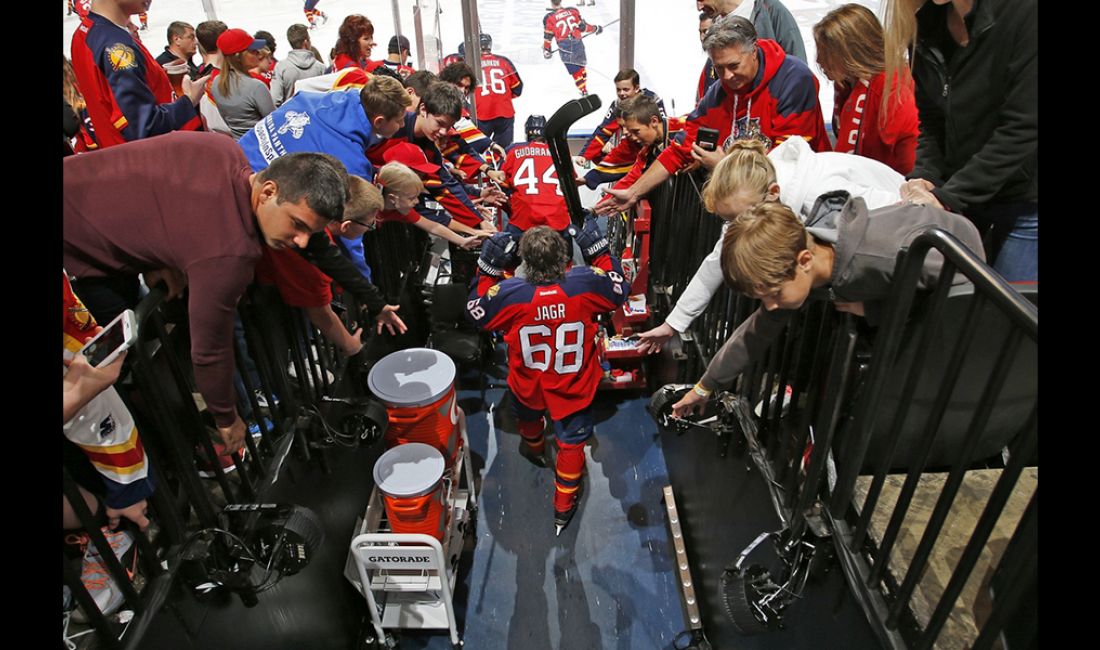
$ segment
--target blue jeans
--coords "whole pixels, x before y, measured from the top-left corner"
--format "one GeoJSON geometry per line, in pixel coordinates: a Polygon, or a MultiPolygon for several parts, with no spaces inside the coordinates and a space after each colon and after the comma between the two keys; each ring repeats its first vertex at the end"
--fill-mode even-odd
{"type": "Polygon", "coordinates": [[[993,235],[990,250],[993,268],[1009,282],[1038,282],[1038,203],[1018,202],[991,206],[976,213],[972,218],[982,231],[984,226],[992,225],[993,235]]]}
{"type": "Polygon", "coordinates": [[[1038,215],[1036,210],[1034,213],[1017,217],[1015,224],[1006,237],[1005,241],[994,263],[994,269],[1011,282],[1029,281],[1038,282],[1038,215]]]}

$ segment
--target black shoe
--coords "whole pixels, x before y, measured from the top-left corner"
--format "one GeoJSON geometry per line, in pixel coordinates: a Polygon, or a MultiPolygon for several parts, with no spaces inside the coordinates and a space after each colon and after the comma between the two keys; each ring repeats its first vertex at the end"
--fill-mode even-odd
{"type": "Polygon", "coordinates": [[[542,452],[536,452],[529,443],[521,439],[519,447],[519,452],[521,456],[537,467],[542,468],[548,468],[553,467],[546,449],[548,442],[544,442],[544,447],[542,452]]]}
{"type": "Polygon", "coordinates": [[[578,485],[578,489],[574,492],[574,496],[572,504],[569,509],[563,512],[559,512],[555,511],[554,521],[556,529],[555,535],[559,536],[562,531],[572,520],[579,506],[582,489],[581,485],[578,485]]]}

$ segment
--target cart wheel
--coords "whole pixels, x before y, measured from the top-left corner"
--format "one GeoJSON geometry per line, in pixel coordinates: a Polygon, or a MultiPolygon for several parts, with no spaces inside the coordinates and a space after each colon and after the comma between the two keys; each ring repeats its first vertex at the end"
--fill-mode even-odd
{"type": "Polygon", "coordinates": [[[751,565],[742,572],[728,567],[723,573],[720,580],[722,596],[726,611],[737,630],[744,635],[754,635],[769,631],[776,622],[767,620],[758,603],[767,592],[765,585],[774,584],[767,569],[759,565],[751,565]]]}

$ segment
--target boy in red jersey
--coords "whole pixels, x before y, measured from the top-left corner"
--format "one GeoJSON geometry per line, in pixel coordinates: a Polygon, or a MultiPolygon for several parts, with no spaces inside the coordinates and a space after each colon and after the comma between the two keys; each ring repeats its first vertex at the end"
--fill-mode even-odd
{"type": "Polygon", "coordinates": [[[537,226],[525,232],[517,245],[513,234],[505,232],[493,236],[483,247],[479,263],[479,280],[466,307],[469,317],[483,329],[503,331],[509,352],[508,380],[521,439],[520,454],[539,467],[548,467],[544,438],[544,412],[548,411],[558,433],[554,502],[556,535],[568,524],[577,510],[580,483],[585,465],[584,446],[593,429],[590,407],[603,373],[597,357],[596,335],[598,315],[619,307],[630,292],[618,259],[609,255],[607,239],[599,232],[594,216],[588,214],[582,230],[570,227],[588,265],[565,270],[572,255],[563,238],[546,226],[537,226]],[[503,280],[506,269],[515,265],[517,248],[526,268],[526,277],[503,280]]]}
{"type": "Polygon", "coordinates": [[[552,9],[544,16],[544,37],[543,52],[544,58],[551,59],[551,39],[556,40],[560,57],[567,70],[573,78],[576,86],[583,96],[587,95],[587,86],[586,55],[584,45],[581,40],[585,34],[602,32],[602,26],[587,24],[576,8],[561,8],[561,0],[551,0],[552,9]]]}

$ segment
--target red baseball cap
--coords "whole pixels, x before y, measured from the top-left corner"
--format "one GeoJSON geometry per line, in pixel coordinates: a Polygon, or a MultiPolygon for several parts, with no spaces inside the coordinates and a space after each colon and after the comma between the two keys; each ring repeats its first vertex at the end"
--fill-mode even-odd
{"type": "Polygon", "coordinates": [[[216,43],[219,50],[226,55],[233,55],[248,50],[259,50],[267,47],[266,41],[259,39],[255,39],[243,29],[228,29],[218,36],[216,43]]]}
{"type": "Polygon", "coordinates": [[[386,149],[382,156],[386,163],[393,162],[400,162],[414,170],[428,174],[438,174],[440,167],[428,161],[425,154],[421,148],[409,142],[400,142],[386,149]]]}

